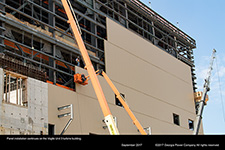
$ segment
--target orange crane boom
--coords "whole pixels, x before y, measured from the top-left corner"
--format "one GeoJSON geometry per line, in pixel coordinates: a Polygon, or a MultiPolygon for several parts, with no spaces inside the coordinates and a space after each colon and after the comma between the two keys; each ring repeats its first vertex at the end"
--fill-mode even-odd
{"type": "Polygon", "coordinates": [[[102,89],[98,79],[91,61],[85,46],[83,40],[79,31],[74,17],[71,11],[74,9],[69,6],[70,2],[66,0],[61,0],[66,13],[68,18],[68,23],[70,24],[72,31],[73,34],[75,38],[84,61],[86,65],[87,71],[90,77],[92,84],[93,87],[99,102],[101,108],[104,116],[105,118],[105,122],[108,127],[109,132],[114,135],[119,133],[108,105],[102,89]]]}

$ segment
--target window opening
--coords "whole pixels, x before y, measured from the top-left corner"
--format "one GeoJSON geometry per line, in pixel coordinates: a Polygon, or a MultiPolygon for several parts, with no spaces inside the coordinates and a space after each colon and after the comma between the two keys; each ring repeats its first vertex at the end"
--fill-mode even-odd
{"type": "Polygon", "coordinates": [[[189,119],[188,120],[189,128],[190,130],[194,130],[194,121],[189,119]]]}
{"type": "Polygon", "coordinates": [[[48,124],[48,135],[54,135],[55,129],[55,125],[53,124],[48,124]]]}
{"type": "Polygon", "coordinates": [[[178,125],[179,127],[180,124],[179,115],[173,113],[173,118],[174,124],[178,125]]]}
{"type": "MultiPolygon", "coordinates": [[[[123,107],[123,106],[117,97],[115,93],[115,104],[118,106],[123,107]]],[[[124,98],[125,98],[125,94],[120,93],[120,95],[124,98]]]]}
{"type": "Polygon", "coordinates": [[[4,92],[3,101],[9,103],[15,104],[23,106],[27,106],[28,104],[26,93],[27,88],[26,81],[26,77],[22,75],[9,71],[5,71],[4,74],[4,92]]]}

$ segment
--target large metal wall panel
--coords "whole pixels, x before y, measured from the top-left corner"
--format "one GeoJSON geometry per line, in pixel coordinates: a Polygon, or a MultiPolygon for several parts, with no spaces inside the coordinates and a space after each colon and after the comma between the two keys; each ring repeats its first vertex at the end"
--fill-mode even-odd
{"type": "MultiPolygon", "coordinates": [[[[157,48],[152,44],[144,40],[135,34],[126,29],[122,28],[121,26],[107,18],[107,27],[108,41],[105,41],[105,46],[106,68],[107,73],[120,89],[121,93],[125,94],[129,105],[135,112],[160,121],[161,126],[166,127],[168,123],[174,127],[167,130],[167,133],[192,133],[188,128],[188,119],[195,120],[195,107],[193,95],[191,75],[191,71],[190,67],[157,48]],[[177,132],[177,126],[173,124],[173,120],[172,113],[180,114],[180,127],[184,130],[177,132]]],[[[156,130],[153,129],[152,133],[165,133],[154,122],[148,122],[149,124],[154,123],[156,130]]]]}

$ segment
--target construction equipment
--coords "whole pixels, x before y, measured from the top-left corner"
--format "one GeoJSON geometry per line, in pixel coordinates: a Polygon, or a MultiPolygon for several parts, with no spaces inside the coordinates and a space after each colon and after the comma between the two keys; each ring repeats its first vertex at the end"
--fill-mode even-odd
{"type": "Polygon", "coordinates": [[[68,105],[59,107],[58,106],[58,111],[59,111],[70,108],[70,112],[68,113],[66,113],[58,115],[58,118],[67,117],[65,116],[70,116],[70,119],[69,120],[60,134],[61,135],[63,135],[73,120],[73,104],[68,105]]]}
{"type": "MultiPolygon", "coordinates": [[[[118,135],[119,133],[112,115],[109,108],[100,84],[98,79],[91,61],[86,48],[85,46],[79,30],[79,26],[75,20],[76,17],[73,11],[73,9],[69,1],[70,0],[61,0],[63,6],[68,18],[68,23],[70,24],[72,31],[73,34],[77,43],[85,64],[86,64],[87,71],[90,77],[91,82],[97,97],[104,116],[106,124],[111,135],[118,135]]],[[[83,79],[79,80],[82,81],[82,80],[83,79]]]]}
{"type": "Polygon", "coordinates": [[[201,123],[203,110],[205,105],[207,101],[206,102],[207,97],[207,93],[210,89],[209,85],[210,85],[211,72],[213,68],[212,69],[213,65],[213,64],[215,57],[216,50],[214,49],[213,48],[213,53],[212,53],[210,65],[208,70],[206,80],[205,78],[204,88],[202,94],[201,99],[198,105],[198,108],[197,115],[196,119],[194,123],[194,130],[193,134],[198,135],[200,126],[201,123]]]}
{"type": "Polygon", "coordinates": [[[136,125],[136,126],[141,134],[144,135],[146,135],[146,133],[141,125],[134,115],[125,101],[124,98],[117,89],[110,79],[104,71],[102,71],[98,74],[102,74],[105,79],[112,89],[113,91],[116,95],[116,97],[117,97],[124,108],[125,109],[132,120],[134,125],[136,125]]]}
{"type": "Polygon", "coordinates": [[[77,83],[84,85],[87,85],[88,84],[87,80],[88,81],[85,76],[84,74],[75,74],[74,77],[74,82],[77,83]]]}
{"type": "MultiPolygon", "coordinates": [[[[124,108],[125,109],[132,120],[134,125],[136,125],[136,126],[138,130],[142,135],[146,135],[147,134],[143,128],[140,123],[136,118],[130,109],[128,105],[125,101],[123,96],[121,94],[117,89],[108,76],[103,70],[99,71],[100,70],[96,71],[97,76],[98,75],[102,75],[105,79],[116,95],[116,97],[117,97],[124,108]]],[[[84,76],[84,74],[78,74],[80,73],[74,75],[74,76],[76,75],[76,77],[81,77],[74,83],[80,83],[79,81],[82,80],[81,76],[85,77],[84,76]]],[[[85,79],[85,81],[88,81],[89,80],[89,76],[86,76],[85,79]]],[[[81,83],[83,85],[85,84],[83,84],[81,83]]]]}
{"type": "MultiPolygon", "coordinates": [[[[197,92],[195,92],[194,95],[195,103],[198,104],[199,104],[203,95],[203,92],[199,91],[197,92]]],[[[206,106],[209,99],[208,96],[207,94],[204,102],[204,103],[206,106]]]]}

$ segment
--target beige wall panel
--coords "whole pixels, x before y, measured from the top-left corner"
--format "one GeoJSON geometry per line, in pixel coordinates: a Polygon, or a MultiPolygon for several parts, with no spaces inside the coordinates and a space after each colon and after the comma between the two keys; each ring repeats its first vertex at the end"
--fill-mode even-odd
{"type": "Polygon", "coordinates": [[[103,127],[106,124],[101,121],[105,118],[104,117],[99,104],[97,100],[90,97],[88,97],[84,95],[79,94],[78,97],[79,101],[80,119],[81,117],[80,122],[82,130],[82,134],[90,134],[88,133],[97,134],[108,134],[108,130],[104,130],[103,127]]]}
{"type": "Polygon", "coordinates": [[[191,80],[190,67],[167,53],[141,37],[130,30],[126,29],[120,25],[108,18],[107,19],[107,32],[108,40],[109,42],[114,44],[125,50],[129,53],[138,57],[144,61],[148,62],[165,71],[174,75],[179,78],[186,81],[186,82],[190,82],[191,80]],[[186,68],[184,69],[179,69],[181,68],[186,68]]]}
{"type": "Polygon", "coordinates": [[[174,124],[162,121],[155,118],[152,118],[142,114],[136,113],[135,114],[135,115],[141,123],[142,124],[144,128],[149,127],[151,127],[151,131],[152,135],[161,134],[161,135],[168,134],[192,134],[192,130],[190,130],[186,128],[181,127],[174,124]]]}
{"type": "Polygon", "coordinates": [[[48,99],[49,99],[48,103],[48,107],[49,123],[55,125],[55,132],[56,134],[60,134],[63,129],[70,118],[70,116],[59,118],[58,119],[58,115],[63,113],[64,112],[70,112],[70,109],[66,109],[61,111],[58,111],[58,107],[66,105],[73,104],[74,118],[71,124],[65,133],[66,134],[81,134],[80,119],[79,112],[79,108],[77,96],[77,93],[54,85],[48,84],[48,99]]]}
{"type": "Polygon", "coordinates": [[[120,92],[125,94],[126,99],[133,112],[139,115],[144,115],[144,118],[148,117],[144,122],[148,123],[153,123],[156,131],[155,133],[166,133],[170,134],[177,133],[192,133],[188,125],[188,119],[195,120],[195,110],[193,96],[193,91],[190,67],[162,50],[151,43],[138,36],[139,35],[133,33],[107,18],[107,29],[108,39],[105,44],[106,71],[120,92]],[[180,115],[180,126],[174,125],[173,122],[173,113],[180,115]]]}
{"type": "Polygon", "coordinates": [[[163,101],[159,100],[147,95],[124,86],[117,83],[116,82],[116,87],[121,90],[119,91],[124,94],[125,94],[126,100],[129,106],[132,111],[137,113],[144,114],[150,117],[158,119],[165,122],[172,123],[173,125],[173,113],[180,115],[180,126],[186,128],[188,128],[188,124],[187,123],[188,119],[194,120],[195,118],[195,114],[192,112],[188,110],[186,110],[178,106],[172,105],[163,101]]]}
{"type": "MultiPolygon", "coordinates": [[[[191,81],[189,84],[172,75],[167,73],[148,63],[136,57],[117,47],[106,41],[105,44],[107,50],[106,53],[107,58],[106,70],[109,75],[113,81],[129,87],[140,92],[145,93],[145,94],[174,105],[178,106],[187,110],[194,112],[194,108],[193,93],[191,81]]],[[[186,68],[179,68],[182,69],[186,68]]]]}

